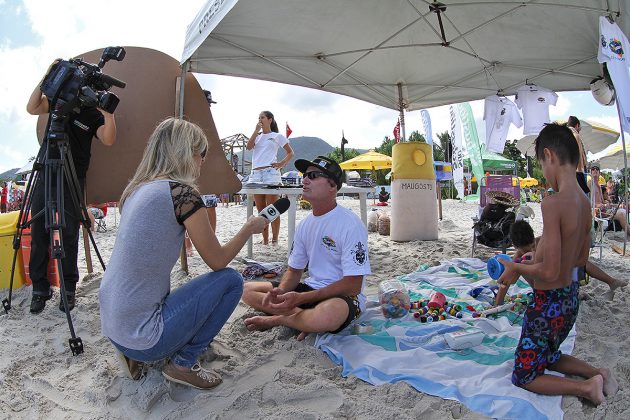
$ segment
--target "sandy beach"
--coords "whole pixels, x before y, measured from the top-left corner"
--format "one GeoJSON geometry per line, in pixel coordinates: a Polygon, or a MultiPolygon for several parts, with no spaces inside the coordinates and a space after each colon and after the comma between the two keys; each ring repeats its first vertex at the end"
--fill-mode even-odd
{"type": "MultiPolygon", "coordinates": [[[[342,377],[341,370],[323,352],[313,347],[314,336],[298,343],[295,332],[284,327],[262,332],[247,332],[243,320],[255,312],[241,303],[201,361],[222,373],[224,382],[212,391],[200,391],[167,382],[160,373],[162,362],[154,364],[145,378],[137,382],[124,377],[109,341],[100,334],[98,291],[103,271],[94,257],[94,274],[87,274],[84,253],[80,252],[81,281],[79,285],[77,307],[72,313],[75,328],[85,347],[83,355],[72,356],[67,343],[69,336],[65,315],[57,309],[58,292],[42,314],[29,314],[31,287],[14,290],[12,310],[0,316],[0,419],[194,419],[198,418],[239,419],[253,418],[312,419],[350,418],[355,419],[469,419],[484,418],[462,404],[421,393],[404,383],[376,387],[354,377],[342,377]]],[[[595,365],[608,367],[615,373],[620,385],[620,391],[597,408],[575,397],[564,397],[562,404],[566,419],[630,419],[630,324],[628,320],[628,287],[617,290],[611,303],[605,296],[608,286],[593,279],[582,291],[583,297],[577,327],[578,334],[573,355],[595,365]]],[[[472,218],[477,212],[477,204],[445,199],[438,241],[397,243],[377,233],[369,233],[369,252],[373,274],[367,278],[367,295],[376,294],[378,282],[414,271],[420,264],[471,256],[472,218]]],[[[614,277],[627,279],[630,272],[630,257],[620,256],[611,250],[611,243],[621,245],[622,233],[607,238],[601,261],[597,259],[600,250],[592,252],[592,261],[614,277]]],[[[225,242],[240,228],[246,217],[246,206],[218,206],[217,211],[219,241],[225,242]]],[[[286,234],[287,218],[283,215],[280,244],[276,246],[257,245],[261,237],[255,238],[254,259],[263,262],[286,261],[286,234]]],[[[114,212],[111,208],[107,216],[108,231],[94,235],[105,262],[109,259],[116,237],[114,212]]],[[[186,275],[177,264],[172,273],[172,288],[209,269],[196,253],[189,260],[190,275],[186,275]]],[[[530,204],[536,214],[531,222],[537,236],[543,231],[539,204],[530,204]]],[[[496,251],[479,245],[475,256],[485,260],[496,251]]],[[[351,199],[338,201],[359,214],[359,201],[351,199]]],[[[229,265],[242,272],[246,265],[236,260],[229,265]]],[[[297,210],[298,222],[309,213],[305,210],[297,210]]],[[[3,300],[9,291],[1,290],[3,300]]],[[[245,247],[238,256],[245,257],[245,247]]]]}

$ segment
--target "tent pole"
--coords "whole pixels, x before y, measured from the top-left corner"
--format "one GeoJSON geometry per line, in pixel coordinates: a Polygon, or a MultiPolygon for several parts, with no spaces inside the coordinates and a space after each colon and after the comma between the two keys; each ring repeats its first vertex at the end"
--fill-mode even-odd
{"type": "Polygon", "coordinates": [[[402,83],[398,83],[397,86],[398,86],[399,106],[399,115],[401,126],[402,137],[402,141],[405,142],[406,140],[405,124],[404,115],[404,104],[402,94],[402,83]]]}
{"type": "Polygon", "coordinates": [[[189,67],[189,61],[187,61],[182,64],[181,69],[182,69],[181,73],[179,91],[179,107],[178,116],[181,120],[184,115],[184,102],[185,86],[186,74],[189,67]]]}
{"type": "Polygon", "coordinates": [[[618,98],[617,97],[617,92],[615,89],[615,100],[619,117],[622,141],[623,154],[624,158],[624,195],[623,199],[626,218],[626,225],[624,228],[624,236],[623,255],[626,256],[626,249],[628,233],[627,233],[629,217],[628,219],[629,214],[628,207],[628,165],[627,152],[624,131],[624,116],[621,110],[618,98]]]}

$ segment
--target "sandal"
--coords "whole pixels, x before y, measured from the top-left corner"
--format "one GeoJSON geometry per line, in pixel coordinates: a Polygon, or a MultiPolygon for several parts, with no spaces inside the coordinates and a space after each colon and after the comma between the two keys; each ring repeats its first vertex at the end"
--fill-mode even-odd
{"type": "Polygon", "coordinates": [[[144,362],[136,361],[127,357],[122,353],[116,349],[116,354],[120,364],[123,371],[127,377],[133,380],[139,380],[145,375],[147,366],[144,362]]]}

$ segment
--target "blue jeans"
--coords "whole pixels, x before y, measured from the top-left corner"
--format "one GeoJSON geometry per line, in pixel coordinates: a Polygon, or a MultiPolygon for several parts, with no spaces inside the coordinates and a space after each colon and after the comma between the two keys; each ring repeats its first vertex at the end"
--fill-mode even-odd
{"type": "Polygon", "coordinates": [[[233,312],[241,297],[243,290],[243,280],[240,274],[231,268],[227,268],[216,272],[210,272],[197,277],[173,291],[165,298],[162,308],[163,331],[159,340],[152,348],[144,350],[135,350],[124,347],[112,341],[115,347],[129,358],[137,361],[150,362],[164,359],[170,356],[172,362],[179,366],[186,367],[191,367],[197,362],[200,355],[204,353],[209,345],[233,312]]]}

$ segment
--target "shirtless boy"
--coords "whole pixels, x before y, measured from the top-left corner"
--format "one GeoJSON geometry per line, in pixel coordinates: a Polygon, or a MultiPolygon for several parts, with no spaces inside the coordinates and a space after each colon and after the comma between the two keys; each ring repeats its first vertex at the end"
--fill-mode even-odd
{"type": "Polygon", "coordinates": [[[543,232],[533,261],[522,263],[499,260],[505,267],[504,273],[498,280],[499,284],[509,285],[515,283],[521,274],[528,281],[534,290],[534,302],[527,308],[523,321],[522,333],[515,354],[515,366],[512,376],[513,384],[535,393],[550,395],[573,395],[585,398],[599,406],[605,399],[605,395],[612,395],[617,392],[618,386],[610,371],[604,368],[596,368],[572,356],[562,354],[559,349],[576,320],[579,306],[577,268],[587,263],[592,219],[589,201],[578,185],[575,174],[580,152],[569,128],[550,123],[541,131],[535,143],[536,158],[540,161],[544,175],[556,193],[545,198],[541,205],[543,220],[543,232]],[[545,374],[546,369],[586,378],[581,380],[545,374]]]}

